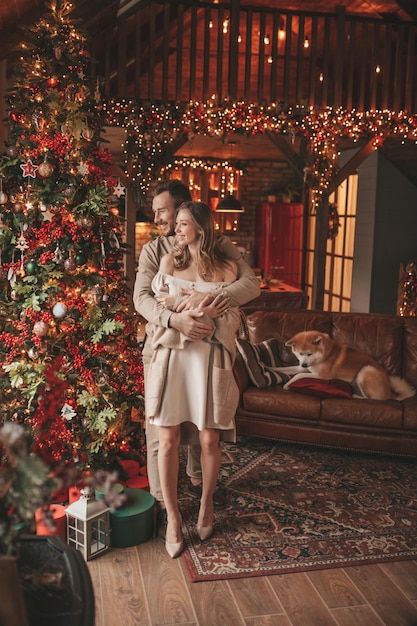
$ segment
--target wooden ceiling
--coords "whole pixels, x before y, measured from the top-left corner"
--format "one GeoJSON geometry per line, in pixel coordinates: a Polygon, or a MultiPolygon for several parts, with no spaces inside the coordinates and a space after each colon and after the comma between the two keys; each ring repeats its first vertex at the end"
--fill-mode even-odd
{"type": "MultiPolygon", "coordinates": [[[[335,13],[338,7],[343,6],[347,13],[381,19],[417,22],[417,0],[278,0],[240,0],[240,5],[276,7],[285,10],[301,10],[306,12],[335,13]]],[[[25,36],[24,26],[35,24],[49,8],[50,0],[0,0],[0,31],[1,37],[0,60],[8,58],[25,36]]],[[[135,5],[140,4],[140,0],[72,0],[71,17],[79,22],[80,29],[91,38],[96,34],[106,29],[114,23],[119,13],[135,5]]],[[[410,180],[417,184],[417,174],[415,166],[417,159],[417,149],[416,145],[401,146],[392,141],[386,143],[383,150],[388,158],[394,162],[410,180]]],[[[279,159],[279,150],[266,138],[258,141],[258,145],[239,138],[234,146],[233,158],[254,158],[255,153],[267,158],[279,159]]],[[[230,147],[218,143],[210,146],[211,156],[219,158],[230,158],[230,147]]],[[[186,145],[181,152],[183,156],[195,156],[201,149],[198,137],[193,145],[186,145]]],[[[115,129],[109,129],[109,140],[117,152],[123,139],[115,129]],[[117,136],[113,137],[115,130],[117,136]]],[[[228,5],[239,0],[217,0],[228,5]]],[[[207,138],[203,142],[207,150],[207,138]]]]}
{"type": "MultiPolygon", "coordinates": [[[[284,1],[266,0],[240,0],[241,5],[277,7],[284,9],[324,13],[328,12],[335,13],[338,7],[343,6],[348,14],[354,14],[381,19],[387,18],[408,21],[417,21],[417,2],[413,0],[291,0],[284,1]]],[[[24,34],[21,27],[30,24],[35,24],[44,12],[48,10],[50,0],[0,0],[0,30],[1,36],[0,59],[6,58],[14,47],[21,41],[24,34]]],[[[80,26],[91,36],[112,24],[117,18],[117,13],[135,4],[140,4],[140,0],[85,0],[72,0],[71,16],[80,20],[80,26]]],[[[218,0],[229,5],[230,1],[218,0]]]]}

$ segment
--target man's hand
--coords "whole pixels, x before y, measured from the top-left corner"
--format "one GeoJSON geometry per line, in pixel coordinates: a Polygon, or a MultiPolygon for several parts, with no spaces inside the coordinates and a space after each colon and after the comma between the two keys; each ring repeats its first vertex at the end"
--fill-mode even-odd
{"type": "Polygon", "coordinates": [[[189,296],[177,307],[177,312],[185,311],[198,308],[201,302],[209,296],[210,300],[213,297],[209,294],[192,289],[182,289],[180,295],[184,296],[185,295],[189,296]]]}
{"type": "Polygon", "coordinates": [[[173,313],[170,318],[170,326],[179,331],[191,339],[196,340],[202,339],[211,334],[213,328],[197,319],[203,315],[204,312],[194,309],[177,313],[173,313]]]}

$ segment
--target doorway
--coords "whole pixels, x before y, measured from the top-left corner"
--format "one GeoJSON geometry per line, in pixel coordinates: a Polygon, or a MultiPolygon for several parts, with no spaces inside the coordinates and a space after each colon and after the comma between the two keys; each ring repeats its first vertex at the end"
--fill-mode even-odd
{"type": "MultiPolygon", "coordinates": [[[[324,298],[323,311],[350,312],[352,285],[354,246],[356,222],[358,182],[358,175],[354,174],[348,177],[329,198],[329,219],[326,252],[324,298]]],[[[306,276],[305,289],[311,303],[313,290],[313,274],[315,247],[316,219],[316,212],[311,212],[308,217],[307,224],[306,251],[306,276]]]]}

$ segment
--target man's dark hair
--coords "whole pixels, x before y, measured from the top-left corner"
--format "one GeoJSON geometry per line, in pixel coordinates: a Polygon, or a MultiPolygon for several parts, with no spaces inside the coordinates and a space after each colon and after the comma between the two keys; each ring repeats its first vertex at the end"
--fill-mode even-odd
{"type": "Polygon", "coordinates": [[[191,194],[188,187],[178,179],[172,179],[159,182],[156,187],[154,192],[154,196],[157,196],[167,190],[174,200],[175,209],[177,208],[184,202],[191,201],[192,199],[191,194]]]}

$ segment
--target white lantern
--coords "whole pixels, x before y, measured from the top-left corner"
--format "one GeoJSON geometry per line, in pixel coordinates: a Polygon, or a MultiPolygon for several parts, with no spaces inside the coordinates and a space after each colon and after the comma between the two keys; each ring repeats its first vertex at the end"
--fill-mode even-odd
{"type": "Polygon", "coordinates": [[[67,544],[81,551],[85,560],[87,561],[98,556],[109,549],[110,545],[110,531],[109,508],[105,506],[103,500],[97,501],[88,488],[81,489],[81,497],[66,508],[67,526],[67,544]]]}

